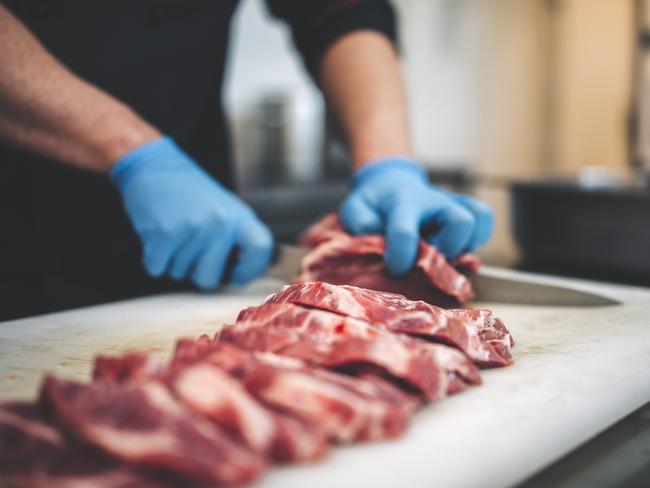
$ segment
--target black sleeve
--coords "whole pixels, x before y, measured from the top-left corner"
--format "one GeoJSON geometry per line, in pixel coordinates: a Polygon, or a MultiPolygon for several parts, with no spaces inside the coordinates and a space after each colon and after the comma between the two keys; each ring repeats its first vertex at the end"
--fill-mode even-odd
{"type": "Polygon", "coordinates": [[[397,37],[395,15],[394,11],[388,0],[266,0],[272,14],[284,20],[290,25],[294,41],[311,75],[317,79],[317,72],[320,61],[327,48],[339,37],[356,30],[373,30],[383,34],[395,44],[397,37]]]}

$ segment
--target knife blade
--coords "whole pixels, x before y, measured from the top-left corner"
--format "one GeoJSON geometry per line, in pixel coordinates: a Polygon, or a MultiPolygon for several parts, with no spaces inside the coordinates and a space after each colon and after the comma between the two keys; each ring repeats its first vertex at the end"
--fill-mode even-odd
{"type": "Polygon", "coordinates": [[[502,275],[503,273],[498,270],[491,270],[484,267],[475,275],[471,277],[474,287],[476,297],[474,301],[515,304],[547,306],[587,307],[621,305],[619,301],[594,293],[573,288],[534,281],[523,277],[511,278],[502,275]]]}
{"type": "MultiPolygon", "coordinates": [[[[492,269],[484,266],[471,279],[473,283],[476,297],[474,301],[500,303],[549,306],[603,306],[620,305],[618,301],[601,295],[568,287],[549,284],[522,277],[514,278],[502,275],[511,273],[507,270],[492,269]]],[[[266,275],[286,282],[293,282],[300,273],[302,260],[311,249],[305,247],[280,243],[275,247],[273,262],[266,275]]]]}
{"type": "Polygon", "coordinates": [[[273,278],[288,282],[293,282],[300,273],[302,261],[304,257],[310,250],[310,248],[300,246],[278,243],[275,248],[272,264],[267,271],[266,275],[273,278]]]}

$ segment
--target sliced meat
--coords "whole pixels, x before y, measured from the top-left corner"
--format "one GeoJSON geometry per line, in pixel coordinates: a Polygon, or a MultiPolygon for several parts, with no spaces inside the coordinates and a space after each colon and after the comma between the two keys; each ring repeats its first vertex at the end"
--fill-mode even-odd
{"type": "Polygon", "coordinates": [[[281,290],[267,298],[266,303],[291,303],[328,311],[368,322],[375,326],[394,332],[407,334],[453,346],[464,352],[480,367],[505,366],[512,363],[510,351],[511,337],[501,322],[494,318],[489,310],[446,310],[421,301],[412,301],[401,295],[342,285],[334,285],[322,282],[304,282],[285,286],[281,290]]]}
{"type": "MultiPolygon", "coordinates": [[[[514,338],[510,332],[499,318],[495,317],[490,310],[484,309],[473,310],[469,309],[449,309],[445,311],[455,318],[459,318],[469,324],[473,324],[479,330],[479,337],[482,343],[490,344],[497,353],[508,360],[508,364],[512,364],[511,350],[515,344],[514,338]]],[[[496,361],[494,364],[488,364],[486,365],[501,366],[496,361]]]]}
{"type": "Polygon", "coordinates": [[[78,439],[97,447],[115,458],[137,466],[159,469],[199,481],[215,484],[233,484],[249,482],[256,478],[265,467],[263,458],[238,445],[212,423],[193,413],[175,400],[164,384],[156,380],[121,383],[98,380],[88,385],[47,376],[44,382],[41,394],[42,401],[52,409],[59,425],[78,439]]]}
{"type": "Polygon", "coordinates": [[[149,354],[136,352],[131,352],[116,356],[97,355],[94,360],[93,379],[110,380],[119,383],[140,379],[146,379],[163,373],[165,369],[165,365],[149,354]]]}
{"type": "Polygon", "coordinates": [[[301,359],[317,365],[357,374],[370,371],[378,371],[387,378],[418,392],[431,401],[464,389],[471,384],[480,384],[480,378],[477,368],[464,354],[448,346],[423,342],[400,334],[395,334],[376,328],[366,322],[315,309],[309,309],[290,303],[271,303],[242,310],[235,325],[224,328],[220,337],[241,347],[252,350],[272,352],[301,359]]]}
{"type": "Polygon", "coordinates": [[[452,264],[455,268],[461,272],[466,275],[470,275],[477,272],[481,266],[481,262],[477,255],[473,254],[463,254],[454,260],[452,264]]]}
{"type": "Polygon", "coordinates": [[[299,244],[308,247],[314,247],[328,240],[343,236],[350,236],[343,227],[337,213],[331,212],[326,215],[306,229],[299,239],[299,244]]]}
{"type": "Polygon", "coordinates": [[[0,485],[16,487],[24,486],[49,488],[90,486],[100,488],[132,488],[136,487],[152,488],[172,485],[155,480],[152,475],[146,475],[90,449],[70,444],[46,417],[38,406],[26,403],[0,404],[0,485]]]}
{"type": "Polygon", "coordinates": [[[327,450],[327,443],[323,434],[294,419],[267,409],[251,395],[235,380],[218,368],[200,360],[203,341],[212,344],[212,340],[205,336],[201,341],[182,340],[177,343],[177,352],[170,368],[165,367],[146,354],[130,353],[115,357],[100,356],[95,359],[94,378],[111,380],[119,382],[138,381],[155,377],[166,383],[177,398],[186,406],[215,423],[233,438],[251,450],[279,462],[313,460],[323,456],[327,450]]]}
{"type": "Polygon", "coordinates": [[[177,346],[177,355],[186,358],[192,354],[201,354],[203,359],[233,376],[252,394],[269,407],[306,422],[325,433],[332,440],[338,442],[349,442],[375,440],[396,437],[404,431],[409,417],[419,403],[418,399],[405,394],[391,385],[386,385],[381,379],[371,380],[360,380],[309,366],[302,361],[273,354],[248,351],[220,341],[209,344],[203,339],[194,343],[187,341],[177,346]]]}
{"type": "Polygon", "coordinates": [[[195,411],[211,419],[253,450],[265,454],[279,462],[306,460],[313,460],[323,456],[327,450],[327,442],[322,432],[286,415],[271,411],[254,398],[238,381],[208,361],[197,361],[191,364],[182,364],[177,360],[169,375],[169,382],[178,397],[195,411]]]}
{"type": "Polygon", "coordinates": [[[346,284],[375,290],[399,293],[413,300],[421,300],[443,306],[452,307],[469,301],[474,296],[470,280],[455,268],[467,272],[475,272],[480,264],[477,257],[472,255],[465,255],[450,264],[436,248],[424,241],[420,242],[417,259],[414,268],[407,274],[397,278],[389,276],[383,261],[385,242],[383,236],[351,236],[344,231],[336,214],[331,213],[304,232],[299,244],[315,248],[303,260],[302,271],[299,281],[322,281],[334,284],[346,284]]]}

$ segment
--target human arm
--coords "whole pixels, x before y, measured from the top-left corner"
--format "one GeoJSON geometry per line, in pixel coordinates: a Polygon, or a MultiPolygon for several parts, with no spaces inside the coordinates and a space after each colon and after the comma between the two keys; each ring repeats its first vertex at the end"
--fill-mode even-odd
{"type": "Polygon", "coordinates": [[[360,30],[349,33],[338,39],[325,51],[320,67],[319,78],[322,89],[345,137],[354,168],[358,169],[368,162],[380,158],[397,155],[405,157],[413,157],[407,117],[406,100],[397,54],[391,41],[383,34],[370,30],[360,30]]]}
{"type": "Polygon", "coordinates": [[[120,101],[74,74],[49,53],[34,35],[4,6],[0,5],[0,98],[0,137],[11,143],[71,165],[98,172],[107,173],[115,161],[130,150],[143,143],[161,136],[160,132],[120,101]]]}
{"type": "Polygon", "coordinates": [[[271,233],[255,216],[252,210],[200,168],[181,148],[119,100],[79,77],[57,60],[8,9],[0,5],[0,134],[2,139],[65,164],[109,175],[121,195],[126,211],[141,241],[145,268],[153,276],[168,275],[175,279],[190,279],[200,287],[213,288],[222,281],[226,261],[236,247],[240,252],[231,277],[234,283],[243,284],[263,272],[270,258],[272,242],[271,233]]]}
{"type": "Polygon", "coordinates": [[[451,259],[463,252],[472,251],[487,241],[491,234],[494,220],[492,212],[485,204],[469,196],[452,194],[429,184],[426,173],[413,159],[407,118],[406,99],[397,56],[394,47],[387,37],[377,32],[361,30],[347,34],[332,44],[324,54],[320,67],[321,86],[335,114],[345,136],[356,172],[353,178],[353,190],[341,206],[340,215],[343,223],[348,230],[356,234],[384,233],[387,241],[385,258],[390,270],[396,274],[407,272],[414,264],[422,227],[434,227],[435,231],[425,237],[451,259]]]}

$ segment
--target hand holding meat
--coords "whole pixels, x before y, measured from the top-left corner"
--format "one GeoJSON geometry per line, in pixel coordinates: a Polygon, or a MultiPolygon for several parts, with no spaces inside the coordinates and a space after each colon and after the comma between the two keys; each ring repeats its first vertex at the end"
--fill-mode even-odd
{"type": "Polygon", "coordinates": [[[472,251],[487,241],[492,234],[494,218],[492,210],[485,204],[469,196],[452,194],[429,184],[424,168],[405,158],[385,158],[368,163],[355,174],[353,181],[353,191],[343,203],[340,210],[340,217],[347,230],[354,234],[386,234],[385,262],[392,274],[403,274],[411,269],[416,259],[421,227],[434,225],[437,231],[431,236],[424,236],[430,243],[442,251],[448,259],[452,259],[463,253],[472,251]]]}
{"type": "Polygon", "coordinates": [[[265,271],[269,263],[272,250],[272,237],[268,228],[261,223],[250,208],[206,173],[169,138],[161,138],[138,147],[119,160],[112,169],[111,176],[122,195],[124,206],[142,243],[144,264],[149,274],[156,277],[166,274],[177,280],[189,278],[200,288],[213,288],[220,284],[231,252],[238,247],[238,260],[233,269],[231,280],[236,285],[245,284],[265,271]]]}

